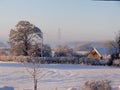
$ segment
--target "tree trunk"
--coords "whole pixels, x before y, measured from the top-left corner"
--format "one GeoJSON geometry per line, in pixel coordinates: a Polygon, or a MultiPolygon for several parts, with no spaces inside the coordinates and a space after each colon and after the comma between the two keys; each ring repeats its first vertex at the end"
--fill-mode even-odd
{"type": "Polygon", "coordinates": [[[37,90],[37,78],[36,73],[36,69],[34,68],[33,76],[34,82],[34,90],[37,90]]]}
{"type": "Polygon", "coordinates": [[[34,90],[37,90],[37,79],[34,78],[34,90]]]}
{"type": "Polygon", "coordinates": [[[24,52],[24,56],[27,56],[28,54],[28,44],[29,46],[28,42],[27,38],[28,39],[26,32],[25,34],[24,37],[24,48],[25,48],[24,52]]]}

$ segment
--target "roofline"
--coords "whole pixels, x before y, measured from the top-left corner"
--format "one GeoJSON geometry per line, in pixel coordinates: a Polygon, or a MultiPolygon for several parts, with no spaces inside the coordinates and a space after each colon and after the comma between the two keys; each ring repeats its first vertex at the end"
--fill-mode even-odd
{"type": "Polygon", "coordinates": [[[98,54],[101,58],[103,56],[98,52],[96,48],[93,48],[98,54]]]}

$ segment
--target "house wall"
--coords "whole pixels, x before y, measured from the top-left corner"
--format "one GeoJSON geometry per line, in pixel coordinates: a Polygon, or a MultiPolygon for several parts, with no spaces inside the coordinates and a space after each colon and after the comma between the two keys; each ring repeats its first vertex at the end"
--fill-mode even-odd
{"type": "Polygon", "coordinates": [[[88,53],[87,58],[91,58],[102,59],[101,55],[100,57],[99,55],[95,50],[91,50],[89,54],[88,53]]]}

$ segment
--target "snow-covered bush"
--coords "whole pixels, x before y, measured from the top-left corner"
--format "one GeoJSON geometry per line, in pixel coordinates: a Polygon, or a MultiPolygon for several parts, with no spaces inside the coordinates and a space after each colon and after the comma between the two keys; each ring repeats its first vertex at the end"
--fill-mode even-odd
{"type": "Polygon", "coordinates": [[[78,90],[75,88],[71,87],[66,90],[78,90]]]}
{"type": "Polygon", "coordinates": [[[25,61],[28,62],[29,58],[30,57],[24,56],[0,56],[0,61],[10,61],[21,62],[25,61]]]}
{"type": "Polygon", "coordinates": [[[118,66],[120,66],[120,59],[115,59],[117,60],[113,60],[113,65],[118,66]]]}
{"type": "Polygon", "coordinates": [[[102,65],[107,65],[109,61],[110,60],[99,60],[99,63],[102,65]]]}
{"type": "Polygon", "coordinates": [[[79,61],[80,64],[91,65],[99,65],[99,60],[95,59],[93,59],[82,57],[84,58],[80,58],[79,61]]]}
{"type": "Polygon", "coordinates": [[[79,59],[79,64],[92,65],[107,65],[108,61],[109,60],[101,60],[89,58],[83,57],[79,59]]]}
{"type": "Polygon", "coordinates": [[[120,86],[118,86],[118,89],[120,89],[120,86]]]}
{"type": "Polygon", "coordinates": [[[14,88],[12,87],[5,86],[1,88],[0,89],[1,90],[14,90],[14,88]]]}
{"type": "Polygon", "coordinates": [[[37,57],[23,56],[0,56],[0,61],[7,61],[22,62],[31,62],[31,60],[36,60],[37,61],[41,60],[41,63],[46,63],[50,64],[50,63],[65,64],[77,64],[92,65],[107,65],[108,60],[107,62],[107,60],[103,60],[93,59],[82,57],[83,58],[71,57],[47,57],[41,58],[43,57],[37,57]]]}
{"type": "Polygon", "coordinates": [[[90,80],[92,81],[87,81],[83,83],[83,87],[82,90],[112,90],[110,84],[110,82],[106,80],[90,80]]]}

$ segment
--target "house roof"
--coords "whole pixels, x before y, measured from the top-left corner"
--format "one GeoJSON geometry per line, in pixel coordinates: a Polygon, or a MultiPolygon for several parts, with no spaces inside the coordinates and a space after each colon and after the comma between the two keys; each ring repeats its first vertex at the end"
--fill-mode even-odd
{"type": "Polygon", "coordinates": [[[88,51],[75,51],[76,55],[77,54],[85,55],[88,54],[88,51]]]}
{"type": "Polygon", "coordinates": [[[100,56],[113,54],[114,53],[118,52],[118,49],[114,48],[94,48],[94,49],[100,56]]]}
{"type": "Polygon", "coordinates": [[[110,54],[108,53],[108,49],[104,48],[95,48],[97,51],[101,56],[106,55],[110,54]]]}

